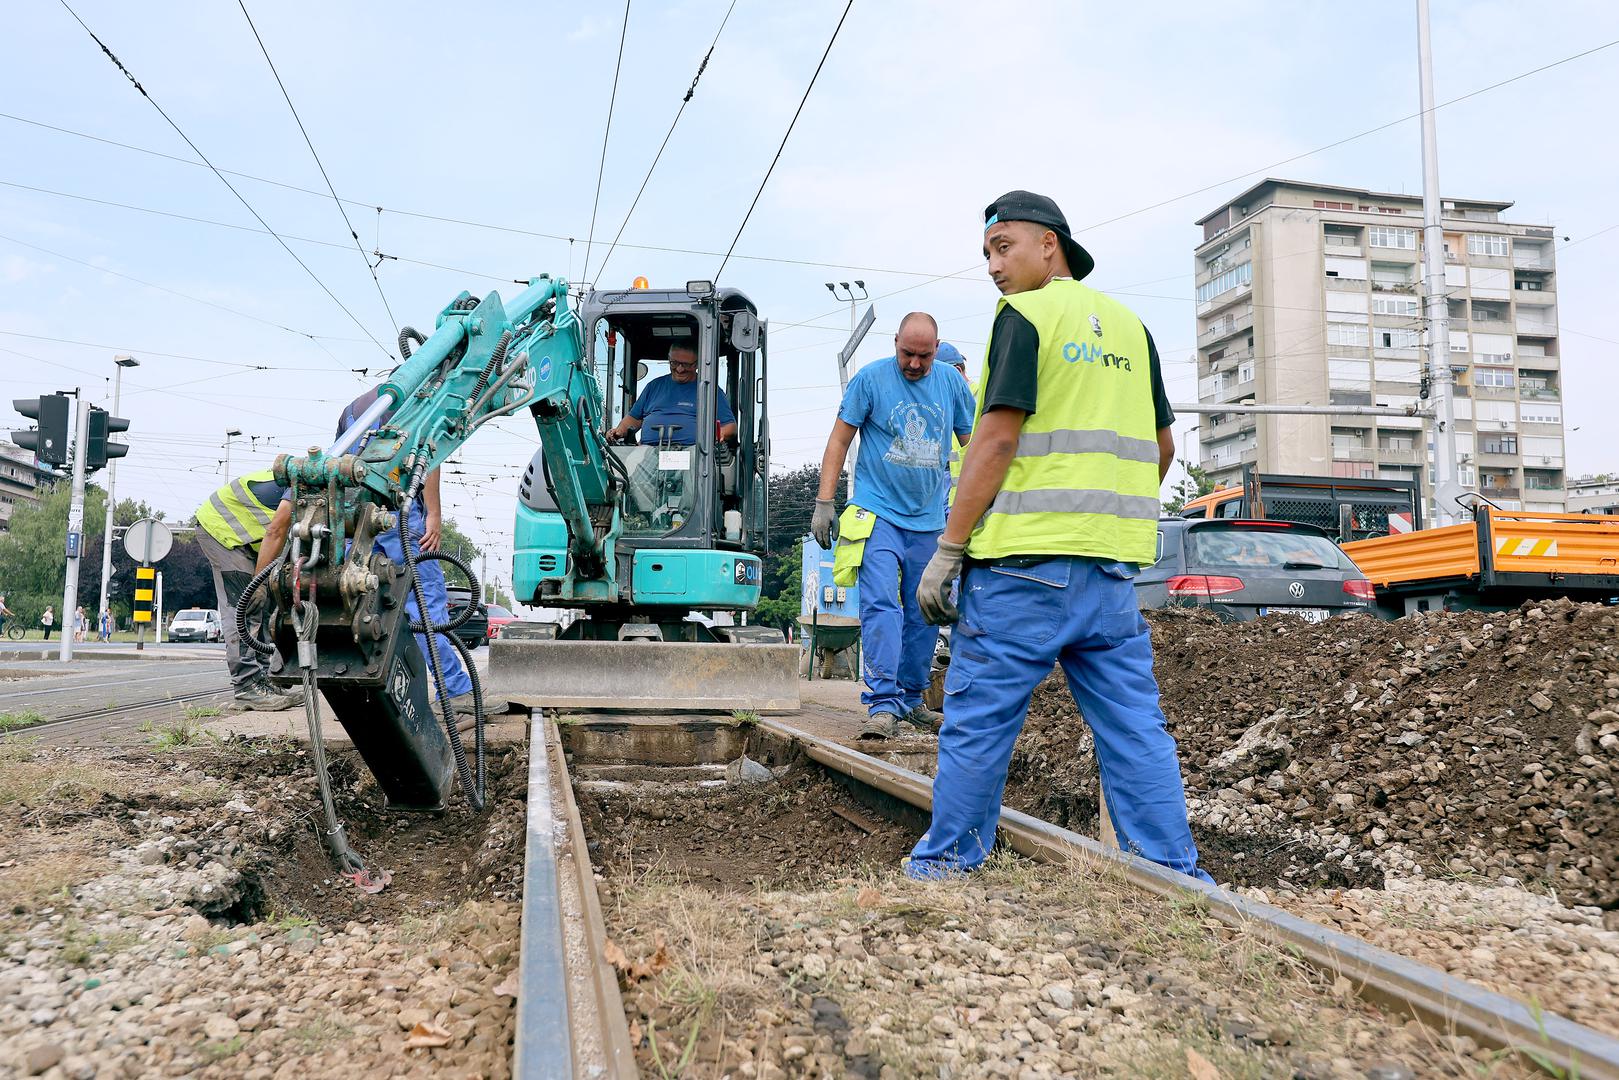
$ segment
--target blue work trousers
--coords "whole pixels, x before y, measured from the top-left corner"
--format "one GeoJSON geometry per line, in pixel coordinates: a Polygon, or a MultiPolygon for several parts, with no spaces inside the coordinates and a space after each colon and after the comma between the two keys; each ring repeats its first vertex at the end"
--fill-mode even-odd
{"type": "Polygon", "coordinates": [[[870,715],[885,711],[901,717],[922,702],[922,692],[928,682],[938,629],[925,621],[915,597],[921,575],[935,551],[939,531],[909,531],[878,518],[866,543],[858,576],[862,653],[862,676],[868,689],[860,696],[870,715]]]}
{"type": "MultiPolygon", "coordinates": [[[[419,579],[433,623],[445,624],[449,617],[445,578],[438,560],[417,563],[419,579]]],[[[443,676],[443,689],[451,697],[471,692],[471,681],[456,651],[444,634],[436,634],[438,659],[443,676]]],[[[404,556],[399,532],[397,528],[377,536],[373,550],[383,554],[397,565],[404,566],[404,556]]],[[[420,501],[412,502],[409,524],[414,550],[415,544],[425,529],[425,517],[420,501]]],[[[431,667],[425,635],[418,633],[415,638],[425,666],[431,675],[431,667]]],[[[407,591],[406,610],[412,622],[420,619],[413,592],[407,591]]],[[[433,694],[435,707],[438,699],[433,694]]]]}
{"type": "Polygon", "coordinates": [[[1138,610],[1133,588],[1134,565],[1080,557],[1059,557],[1028,567],[974,564],[965,573],[961,616],[952,638],[952,660],[945,679],[944,723],[940,735],[931,826],[914,847],[907,871],[912,878],[933,878],[979,866],[993,847],[1010,759],[1035,688],[1059,661],[1081,714],[1092,730],[1106,804],[1122,849],[1185,874],[1213,880],[1197,869],[1197,851],[1190,832],[1176,747],[1160,707],[1147,625],[1138,610]]]}

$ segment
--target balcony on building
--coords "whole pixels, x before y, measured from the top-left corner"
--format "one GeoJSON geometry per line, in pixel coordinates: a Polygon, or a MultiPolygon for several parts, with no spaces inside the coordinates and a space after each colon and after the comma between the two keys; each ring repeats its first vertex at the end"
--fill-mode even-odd
{"type": "Polygon", "coordinates": [[[1360,227],[1334,224],[1324,224],[1324,244],[1327,254],[1351,257],[1359,257],[1363,251],[1363,231],[1360,227]]]}
{"type": "Polygon", "coordinates": [[[1201,347],[1250,330],[1253,324],[1253,313],[1249,311],[1239,315],[1228,314],[1208,327],[1199,335],[1198,342],[1201,347]]]}
{"type": "Polygon", "coordinates": [[[1539,338],[1552,338],[1557,336],[1557,327],[1549,320],[1549,310],[1545,311],[1535,308],[1520,306],[1514,326],[1516,332],[1520,337],[1539,338]]]}
{"type": "Polygon", "coordinates": [[[1206,441],[1214,441],[1231,437],[1245,431],[1253,431],[1256,425],[1256,414],[1234,413],[1207,414],[1202,422],[1205,430],[1204,437],[1206,441]]]}
{"type": "Polygon", "coordinates": [[[1525,400],[1544,401],[1558,401],[1561,397],[1556,371],[1535,369],[1519,368],[1518,375],[1520,397],[1525,400]]]}
{"type": "Polygon", "coordinates": [[[1553,267],[1550,245],[1520,238],[1516,238],[1512,246],[1512,254],[1511,263],[1515,270],[1541,270],[1550,271],[1553,267]]]}

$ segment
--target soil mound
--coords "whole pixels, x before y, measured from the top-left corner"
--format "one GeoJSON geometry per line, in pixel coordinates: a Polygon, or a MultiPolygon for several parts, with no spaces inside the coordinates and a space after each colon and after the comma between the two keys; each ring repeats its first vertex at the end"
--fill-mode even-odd
{"type": "MultiPolygon", "coordinates": [[[[1300,886],[1377,884],[1381,869],[1500,875],[1545,882],[1566,903],[1619,908],[1619,804],[1613,774],[1619,763],[1619,608],[1558,600],[1504,612],[1424,613],[1390,623],[1356,615],[1313,625],[1287,616],[1231,625],[1203,612],[1173,610],[1149,614],[1163,706],[1180,749],[1197,836],[1217,879],[1256,884],[1282,879],[1300,886]]],[[[1089,735],[1059,673],[1037,689],[1013,762],[1008,803],[1078,827],[1095,826],[1096,773],[1089,735]]]]}

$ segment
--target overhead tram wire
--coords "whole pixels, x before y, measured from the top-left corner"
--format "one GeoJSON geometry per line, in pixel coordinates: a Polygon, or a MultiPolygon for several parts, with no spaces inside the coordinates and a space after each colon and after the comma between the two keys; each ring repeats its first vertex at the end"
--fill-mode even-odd
{"type": "Polygon", "coordinates": [[[810,93],[813,89],[850,10],[854,0],[847,0],[846,5],[789,124],[771,164],[768,168],[713,280],[717,283],[758,202],[769,179],[782,154],[810,93]]]}
{"type": "Polygon", "coordinates": [[[616,93],[620,76],[624,46],[627,35],[627,26],[631,0],[625,0],[625,4],[613,83],[605,125],[589,231],[587,235],[587,245],[581,270],[580,282],[589,282],[589,264],[592,244],[605,168],[605,161],[616,102],[616,93]]]}
{"type": "Polygon", "coordinates": [[[602,262],[597,269],[598,276],[602,275],[644,193],[653,174],[687,106],[692,99],[699,82],[708,65],[718,41],[736,5],[736,0],[732,0],[708,49],[704,56],[650,165],[630,206],[625,215],[602,262]]]}
{"type": "Polygon", "coordinates": [[[376,270],[382,259],[373,264],[347,214],[342,201],[338,196],[321,159],[290,96],[245,5],[244,0],[238,0],[239,6],[283,95],[305,141],[350,235],[367,268],[386,311],[394,334],[398,333],[399,325],[380,283],[376,270]]]}
{"type": "Polygon", "coordinates": [[[86,32],[114,65],[215,175],[274,238],[305,272],[380,350],[391,359],[395,359],[393,353],[377,340],[359,319],[291,248],[226,177],[172,119],[110,49],[89,27],[65,0],[58,1],[86,32]]]}

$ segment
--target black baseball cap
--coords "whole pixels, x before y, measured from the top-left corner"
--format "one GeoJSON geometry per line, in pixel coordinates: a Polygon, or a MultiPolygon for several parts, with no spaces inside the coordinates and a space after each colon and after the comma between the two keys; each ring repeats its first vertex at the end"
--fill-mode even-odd
{"type": "Polygon", "coordinates": [[[1071,236],[1066,219],[1057,204],[1051,198],[1023,190],[1014,190],[1003,195],[985,208],[985,229],[1001,221],[1026,221],[1051,229],[1058,237],[1075,280],[1084,279],[1094,268],[1094,258],[1071,236]]]}

